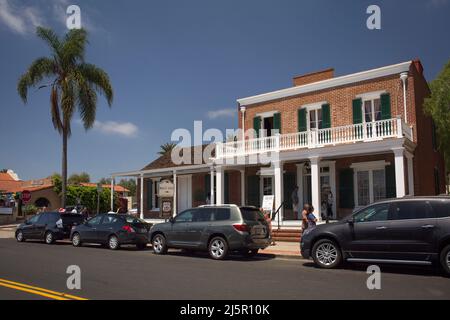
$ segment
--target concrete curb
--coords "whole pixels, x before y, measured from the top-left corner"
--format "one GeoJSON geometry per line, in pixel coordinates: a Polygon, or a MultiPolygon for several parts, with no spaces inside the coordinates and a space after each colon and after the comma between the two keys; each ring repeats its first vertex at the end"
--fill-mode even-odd
{"type": "Polygon", "coordinates": [[[258,256],[265,257],[263,256],[270,257],[281,258],[285,259],[300,260],[307,260],[300,255],[281,254],[273,253],[259,253],[258,256]]]}

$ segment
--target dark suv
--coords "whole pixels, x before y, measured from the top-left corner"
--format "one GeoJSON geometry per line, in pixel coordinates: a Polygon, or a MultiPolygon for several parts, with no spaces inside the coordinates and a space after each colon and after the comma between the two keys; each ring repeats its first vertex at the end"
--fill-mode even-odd
{"type": "Polygon", "coordinates": [[[255,207],[239,207],[235,205],[226,205],[218,206],[208,205],[195,208],[189,209],[182,212],[168,222],[154,225],[150,231],[150,235],[153,249],[156,254],[162,254],[166,253],[168,248],[179,248],[197,250],[207,250],[212,258],[217,260],[224,259],[230,251],[238,251],[246,255],[255,255],[259,249],[263,249],[269,246],[270,242],[268,226],[263,216],[259,213],[259,209],[255,207]]]}
{"type": "Polygon", "coordinates": [[[56,240],[61,240],[69,238],[72,226],[78,224],[82,224],[84,220],[83,216],[81,214],[77,214],[53,212],[44,212],[30,218],[23,223],[19,225],[15,232],[16,240],[20,242],[30,239],[44,240],[48,244],[52,244],[56,240]]]}
{"type": "Polygon", "coordinates": [[[450,197],[440,196],[436,197],[416,197],[396,199],[379,202],[360,209],[350,216],[336,223],[320,225],[314,228],[305,230],[301,240],[301,252],[303,257],[307,259],[311,257],[318,266],[324,268],[332,268],[338,266],[342,261],[357,262],[392,263],[431,265],[434,262],[439,262],[447,274],[450,274],[450,197]]]}

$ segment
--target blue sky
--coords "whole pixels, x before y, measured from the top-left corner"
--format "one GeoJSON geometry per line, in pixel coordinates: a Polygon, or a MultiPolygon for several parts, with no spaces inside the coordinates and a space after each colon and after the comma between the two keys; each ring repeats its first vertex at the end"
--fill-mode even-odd
{"type": "Polygon", "coordinates": [[[87,171],[93,180],[107,176],[112,172],[134,170],[142,167],[155,158],[161,144],[170,140],[171,132],[177,128],[193,129],[193,120],[203,120],[203,128],[237,128],[236,99],[291,86],[292,76],[334,66],[336,76],[401,62],[418,57],[422,60],[427,80],[432,80],[449,58],[450,0],[343,1],[255,0],[192,0],[188,1],[118,0],[72,1],[66,0],[30,1],[22,0],[0,0],[0,135],[2,143],[0,154],[0,168],[11,168],[23,179],[41,178],[61,170],[61,138],[52,127],[49,109],[49,93],[46,89],[29,91],[29,103],[24,105],[16,93],[17,78],[35,58],[48,54],[48,49],[34,34],[35,25],[51,26],[61,35],[67,31],[65,24],[67,5],[74,4],[80,5],[83,25],[90,33],[87,60],[105,69],[110,75],[115,94],[113,106],[110,110],[103,99],[99,100],[96,127],[86,133],[75,117],[72,125],[73,133],[69,143],[69,173],[87,171]],[[381,7],[381,30],[367,30],[366,25],[366,7],[374,3],[381,7]]]}

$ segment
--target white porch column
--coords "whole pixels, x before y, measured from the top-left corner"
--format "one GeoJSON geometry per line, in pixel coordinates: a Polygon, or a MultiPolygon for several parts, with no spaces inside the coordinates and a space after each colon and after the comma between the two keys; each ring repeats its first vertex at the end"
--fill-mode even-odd
{"type": "Polygon", "coordinates": [[[177,214],[177,175],[175,169],[173,172],[173,182],[174,186],[173,201],[173,215],[176,216],[177,214]]]}
{"type": "Polygon", "coordinates": [[[404,149],[402,146],[401,148],[397,148],[393,149],[395,161],[395,168],[396,190],[396,194],[397,198],[404,197],[406,193],[405,189],[405,180],[404,159],[404,149]]]}
{"type": "MultiPolygon", "coordinates": [[[[275,206],[274,210],[279,210],[277,209],[281,206],[283,199],[283,163],[278,160],[273,162],[274,169],[274,173],[275,195],[275,206]]],[[[281,207],[279,212],[278,213],[281,222],[282,221],[284,217],[283,212],[283,208],[281,207]]]]}
{"type": "Polygon", "coordinates": [[[410,196],[414,196],[414,178],[413,161],[413,157],[414,157],[411,153],[407,152],[405,153],[407,161],[408,182],[408,188],[409,194],[410,196]]]}
{"type": "Polygon", "coordinates": [[[245,195],[246,191],[245,180],[245,170],[243,169],[244,170],[240,170],[241,178],[241,206],[244,206],[245,204],[245,195]]]}
{"type": "Polygon", "coordinates": [[[320,172],[320,158],[316,156],[310,158],[311,166],[311,189],[312,205],[314,208],[314,213],[318,221],[321,221],[321,207],[320,172]]]}
{"type": "Polygon", "coordinates": [[[111,179],[111,190],[110,188],[111,194],[111,211],[114,211],[114,191],[115,179],[113,176],[111,179]]]}
{"type": "Polygon", "coordinates": [[[210,172],[210,204],[215,204],[214,184],[214,169],[215,168],[211,167],[210,172]]]}
{"type": "Polygon", "coordinates": [[[141,174],[140,177],[140,218],[143,219],[144,219],[144,181],[143,174],[141,174]]]}
{"type": "Polygon", "coordinates": [[[224,198],[224,170],[222,166],[217,166],[216,169],[216,188],[217,192],[216,197],[216,204],[219,205],[223,204],[224,198]]]}

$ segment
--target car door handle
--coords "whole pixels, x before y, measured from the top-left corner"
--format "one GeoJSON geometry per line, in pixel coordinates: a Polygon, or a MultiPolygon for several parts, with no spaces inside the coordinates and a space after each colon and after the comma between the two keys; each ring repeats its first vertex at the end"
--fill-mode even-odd
{"type": "Polygon", "coordinates": [[[423,229],[430,229],[436,227],[433,225],[425,225],[421,226],[423,229]]]}
{"type": "Polygon", "coordinates": [[[385,226],[380,226],[375,228],[377,229],[375,230],[384,230],[388,228],[385,226]]]}

